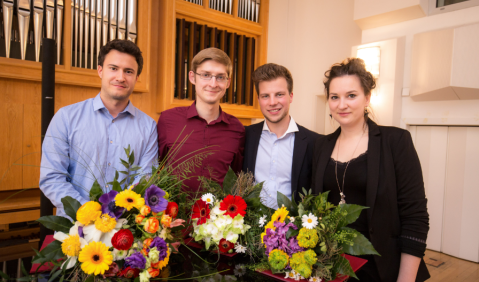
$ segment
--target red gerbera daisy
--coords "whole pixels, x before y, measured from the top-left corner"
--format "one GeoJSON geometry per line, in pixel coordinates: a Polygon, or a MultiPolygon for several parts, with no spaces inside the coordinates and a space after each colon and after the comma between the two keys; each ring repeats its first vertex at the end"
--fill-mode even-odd
{"type": "Polygon", "coordinates": [[[229,215],[232,218],[239,214],[244,217],[246,213],[247,204],[246,203],[240,196],[236,196],[228,195],[220,204],[220,210],[225,211],[226,211],[225,215],[229,215]]]}
{"type": "Polygon", "coordinates": [[[198,220],[197,224],[200,225],[206,222],[206,220],[210,218],[210,212],[209,205],[204,202],[203,200],[199,199],[194,204],[192,208],[192,212],[193,212],[192,216],[193,220],[194,218],[198,218],[198,220]]]}
{"type": "Polygon", "coordinates": [[[234,248],[234,243],[230,242],[223,238],[223,239],[220,240],[219,245],[219,249],[221,252],[226,253],[230,250],[234,248]]]}

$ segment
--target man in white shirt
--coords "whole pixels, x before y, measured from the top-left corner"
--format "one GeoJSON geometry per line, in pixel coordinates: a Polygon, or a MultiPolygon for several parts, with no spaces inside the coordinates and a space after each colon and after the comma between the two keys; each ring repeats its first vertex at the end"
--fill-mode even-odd
{"type": "Polygon", "coordinates": [[[320,135],[297,124],[289,114],[289,108],[293,100],[293,79],[288,69],[276,64],[271,63],[258,67],[253,74],[253,79],[258,96],[260,108],[265,118],[263,122],[246,127],[246,135],[243,171],[250,171],[254,173],[256,182],[264,182],[261,196],[263,204],[274,209],[278,208],[277,201],[277,191],[291,199],[294,194],[294,200],[298,200],[298,193],[303,187],[309,190],[311,183],[312,155],[314,142],[320,135]]]}

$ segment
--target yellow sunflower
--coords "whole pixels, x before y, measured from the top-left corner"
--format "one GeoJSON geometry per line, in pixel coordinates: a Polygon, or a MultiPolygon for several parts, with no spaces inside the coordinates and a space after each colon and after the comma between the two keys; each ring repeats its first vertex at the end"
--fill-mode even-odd
{"type": "Polygon", "coordinates": [[[93,275],[104,274],[108,270],[113,261],[113,257],[107,246],[101,242],[91,242],[81,250],[79,256],[79,260],[82,264],[81,263],[81,267],[84,272],[88,274],[95,274],[93,275]]]}
{"type": "Polygon", "coordinates": [[[138,194],[130,190],[125,190],[116,195],[115,199],[115,203],[117,206],[125,208],[129,211],[134,207],[138,209],[140,209],[144,204],[145,206],[145,200],[138,194]]]}
{"type": "Polygon", "coordinates": [[[85,225],[89,225],[90,223],[95,221],[101,214],[101,206],[98,202],[90,201],[82,205],[77,211],[77,220],[81,223],[85,225]]]}
{"type": "Polygon", "coordinates": [[[284,206],[279,209],[275,211],[275,212],[272,216],[271,221],[273,222],[277,221],[282,222],[285,220],[289,213],[289,211],[284,206]]]}

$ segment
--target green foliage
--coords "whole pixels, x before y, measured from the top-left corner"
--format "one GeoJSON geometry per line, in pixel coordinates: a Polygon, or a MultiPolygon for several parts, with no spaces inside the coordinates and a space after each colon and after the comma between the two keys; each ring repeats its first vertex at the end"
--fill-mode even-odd
{"type": "Polygon", "coordinates": [[[379,254],[374,248],[367,238],[359,232],[353,229],[346,227],[344,227],[340,229],[343,230],[347,230],[356,234],[357,235],[353,237],[351,242],[352,244],[353,245],[344,243],[340,244],[341,247],[344,252],[345,253],[358,256],[359,255],[379,255],[379,254]]]}
{"type": "Polygon", "coordinates": [[[368,209],[368,207],[361,206],[352,204],[341,204],[343,205],[339,205],[339,208],[347,213],[344,217],[342,217],[338,224],[338,227],[343,227],[356,221],[358,218],[360,214],[363,209],[368,209]]]}
{"type": "Polygon", "coordinates": [[[67,196],[63,198],[62,197],[61,201],[64,207],[65,212],[75,223],[76,219],[76,214],[77,210],[81,207],[81,203],[69,196],[67,196]]]}
{"type": "Polygon", "coordinates": [[[59,216],[55,216],[51,215],[53,216],[44,216],[38,219],[37,221],[47,228],[54,231],[61,232],[68,234],[70,229],[73,225],[74,224],[67,219],[67,218],[59,216]]]}
{"type": "Polygon", "coordinates": [[[278,207],[282,207],[284,205],[289,212],[289,215],[292,216],[297,216],[298,214],[298,210],[297,208],[290,199],[283,194],[281,192],[277,191],[277,201],[278,207]]]}
{"type": "Polygon", "coordinates": [[[98,201],[98,200],[103,193],[103,191],[97,180],[95,180],[90,190],[89,196],[91,201],[98,201]]]}
{"type": "Polygon", "coordinates": [[[337,256],[337,257],[333,266],[332,271],[333,274],[340,274],[347,275],[351,277],[353,277],[357,279],[357,277],[354,272],[348,260],[345,258],[341,256],[337,256]]]}
{"type": "Polygon", "coordinates": [[[62,251],[61,246],[62,242],[55,240],[49,244],[43,249],[33,258],[32,263],[42,263],[46,262],[55,261],[63,257],[64,257],[64,255],[62,251]]]}
{"type": "Polygon", "coordinates": [[[225,195],[232,194],[232,191],[235,184],[238,178],[230,166],[229,169],[226,175],[225,176],[223,183],[223,190],[225,195]]]}

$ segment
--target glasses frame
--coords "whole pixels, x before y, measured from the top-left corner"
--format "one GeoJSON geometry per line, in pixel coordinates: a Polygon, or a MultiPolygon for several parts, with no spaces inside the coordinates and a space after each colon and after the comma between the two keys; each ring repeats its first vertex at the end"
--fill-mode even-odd
{"type": "Polygon", "coordinates": [[[224,81],[222,80],[218,80],[218,76],[223,76],[221,75],[211,75],[210,73],[211,77],[210,79],[202,77],[202,74],[194,72],[196,75],[200,76],[200,79],[207,81],[209,81],[214,77],[216,81],[216,82],[221,83],[226,83],[231,78],[227,77],[224,81]]]}

